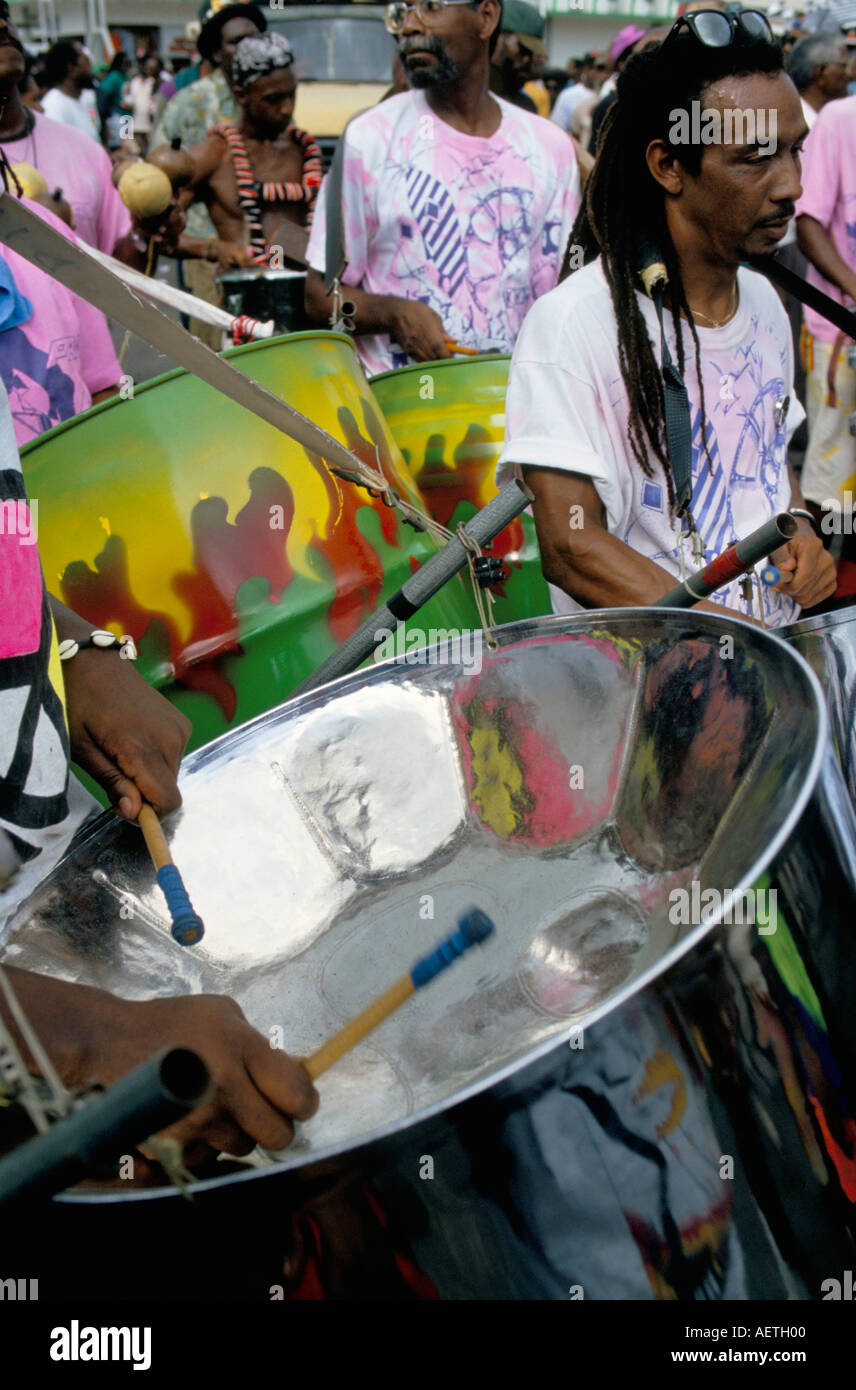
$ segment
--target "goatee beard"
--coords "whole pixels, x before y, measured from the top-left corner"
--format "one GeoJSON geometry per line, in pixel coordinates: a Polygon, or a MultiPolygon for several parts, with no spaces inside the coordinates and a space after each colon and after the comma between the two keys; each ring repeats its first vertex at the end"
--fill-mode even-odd
{"type": "MultiPolygon", "coordinates": [[[[459,69],[449,57],[442,42],[434,36],[418,41],[417,51],[429,51],[435,59],[435,63],[427,68],[421,64],[411,67],[408,61],[410,53],[407,47],[402,43],[401,57],[408,83],[411,87],[419,89],[452,85],[458,82],[460,76],[459,69]]],[[[411,47],[416,47],[416,43],[411,39],[411,47]]]]}
{"type": "Polygon", "coordinates": [[[442,87],[454,85],[459,79],[459,71],[454,63],[445,57],[429,70],[420,66],[415,72],[408,72],[406,64],[405,69],[409,84],[412,88],[421,89],[432,87],[442,87]]]}

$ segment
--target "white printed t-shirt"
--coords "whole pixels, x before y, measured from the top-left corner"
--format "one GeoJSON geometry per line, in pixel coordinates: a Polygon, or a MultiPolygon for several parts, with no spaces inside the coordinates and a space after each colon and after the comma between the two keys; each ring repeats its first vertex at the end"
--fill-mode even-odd
{"type": "MultiPolygon", "coordinates": [[[[629,403],[619,367],[615,314],[599,259],[576,272],[534,306],[527,317],[513,354],[507,399],[505,443],[497,469],[498,484],[516,475],[515,465],[536,465],[590,477],[603,503],[609,532],[680,579],[679,524],[670,520],[665,476],[656,461],[649,480],[635,459],[629,444],[629,403]]],[[[732,321],[719,330],[698,326],[711,468],[701,445],[700,397],[689,325],[683,324],[686,357],[685,378],[692,416],[693,512],[708,561],[790,505],[791,488],[787,467],[787,443],[805,413],[793,394],[792,341],[787,317],[773,287],[756,271],[738,270],[739,307],[732,321]],[[790,400],[783,423],[785,398],[790,400]]],[[[765,589],[765,621],[773,628],[798,619],[800,607],[778,591],[765,589]]],[[[712,600],[743,613],[750,613],[737,580],[712,595],[712,600]]],[[[659,327],[655,307],[641,292],[637,295],[659,363],[659,327]]],[[[582,607],[556,586],[550,586],[554,612],[580,612],[582,607]]],[[[667,311],[665,319],[670,352],[677,362],[673,322],[667,311]]],[[[689,542],[683,542],[687,575],[698,569],[689,542]]]]}
{"type": "Polygon", "coordinates": [[[45,115],[56,122],[73,127],[97,141],[99,140],[99,130],[94,90],[88,89],[77,100],[55,87],[46,93],[41,100],[42,109],[45,115]]]}
{"type": "MultiPolygon", "coordinates": [[[[555,286],[568,237],[580,203],[580,182],[573,146],[565,135],[550,123],[497,97],[503,119],[491,138],[475,137],[459,132],[433,114],[423,92],[413,90],[389,99],[354,119],[347,128],[343,183],[344,231],[348,265],[341,282],[377,294],[422,301],[438,313],[451,339],[482,352],[510,352],[529,307],[538,297],[555,286]]],[[[408,364],[408,356],[387,335],[358,334],[355,341],[368,375],[408,364]]],[[[319,195],[307,253],[310,267],[325,272],[326,200],[329,182],[326,178],[319,195]]]]}

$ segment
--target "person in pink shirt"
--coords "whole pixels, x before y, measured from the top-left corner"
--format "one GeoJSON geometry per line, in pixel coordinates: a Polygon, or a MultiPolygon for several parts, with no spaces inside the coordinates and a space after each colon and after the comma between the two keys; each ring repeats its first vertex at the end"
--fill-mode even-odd
{"type": "Polygon", "coordinates": [[[76,234],[85,242],[137,268],[145,269],[147,246],[113,184],[111,160],[102,146],[81,131],[60,123],[24,105],[18,88],[25,81],[26,63],[24,51],[11,23],[9,5],[0,0],[0,154],[11,165],[25,161],[42,172],[51,193],[60,187],[73,212],[76,234]]]}
{"type": "MultiPolygon", "coordinates": [[[[808,281],[845,305],[856,303],[856,95],[829,102],[819,113],[806,142],[802,174],[803,192],[796,208],[799,246],[809,262],[808,281]]],[[[849,431],[849,418],[856,407],[856,375],[849,364],[844,336],[824,318],[806,305],[804,311],[809,441],[801,478],[803,494],[819,515],[822,529],[830,535],[837,526],[840,506],[851,512],[856,482],[856,441],[849,431]]],[[[856,542],[845,526],[836,598],[856,596],[856,542]]]]}
{"type": "MultiPolygon", "coordinates": [[[[103,314],[9,248],[0,246],[0,375],[9,398],[18,447],[116,391],[122,373],[103,314]]],[[[74,236],[52,212],[27,199],[26,207],[72,241],[74,236]]]]}
{"type": "MultiPolygon", "coordinates": [[[[399,49],[411,90],[390,98],[352,120],[347,129],[342,198],[347,268],[342,278],[344,297],[356,303],[356,343],[366,371],[373,374],[417,361],[452,357],[457,345],[481,352],[509,352],[532,302],[556,284],[563,250],[580,202],[580,180],[573,148],[564,134],[548,122],[491,94],[488,86],[490,56],[500,25],[498,0],[444,0],[438,11],[401,3],[389,7],[387,24],[399,38],[399,49]]],[[[327,321],[333,302],[323,291],[329,176],[319,195],[307,253],[306,309],[312,319],[327,321]]]]}

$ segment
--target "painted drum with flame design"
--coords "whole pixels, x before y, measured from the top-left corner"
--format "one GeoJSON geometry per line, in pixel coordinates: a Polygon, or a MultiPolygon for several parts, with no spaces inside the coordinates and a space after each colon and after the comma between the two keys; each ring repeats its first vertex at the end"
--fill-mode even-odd
{"type": "MultiPolygon", "coordinates": [[[[178,369],[50,430],[22,451],[29,494],[40,501],[40,551],[49,588],[95,626],[135,638],[143,674],[184,710],[194,726],[195,747],[279,703],[433,553],[437,544],[364,490],[334,477],[319,458],[193,376],[178,369]]],[[[314,331],[250,345],[227,354],[241,370],[278,394],[383,472],[401,494],[425,508],[364,377],[352,341],[344,335],[314,331]]],[[[424,631],[478,627],[468,583],[458,576],[411,621],[424,631]]]]}
{"type": "MultiPolygon", "coordinates": [[[[486,355],[466,360],[454,359],[416,364],[376,376],[370,382],[391,431],[434,518],[453,529],[496,496],[494,474],[503,443],[505,423],[505,402],[510,356],[486,355]]],[[[504,559],[509,578],[496,593],[495,621],[501,623],[548,614],[552,610],[543,574],[533,518],[526,513],[499,534],[490,553],[504,559]]]]}

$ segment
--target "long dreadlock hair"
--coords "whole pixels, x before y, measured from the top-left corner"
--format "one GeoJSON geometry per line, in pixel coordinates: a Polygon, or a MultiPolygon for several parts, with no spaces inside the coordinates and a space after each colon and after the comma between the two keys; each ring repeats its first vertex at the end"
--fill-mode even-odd
{"type": "MultiPolygon", "coordinates": [[[[644,153],[651,142],[659,138],[668,143],[676,112],[689,112],[707,86],[727,76],[775,75],[784,69],[780,45],[748,37],[738,30],[731,45],[721,49],[706,48],[687,31],[674,35],[665,51],[662,44],[652,45],[630,59],[617,79],[617,97],[606,114],[599,133],[595,165],[588,180],[585,197],[574,226],[560,280],[570,273],[570,245],[582,247],[584,265],[600,256],[617,322],[619,363],[630,406],[629,436],[632,452],[646,476],[653,477],[652,455],[662,466],[667,479],[670,506],[674,514],[676,499],[665,436],[663,379],[637,298],[640,243],[649,242],[659,249],[668,274],[667,299],[676,327],[678,369],[685,372],[684,326],[679,313],[683,308],[693,342],[700,394],[702,437],[707,454],[707,423],[701,375],[700,344],[682,282],[676,251],[667,227],[664,192],[648,170],[644,153]]],[[[699,177],[704,146],[683,143],[679,148],[680,164],[690,176],[699,177]]]]}

